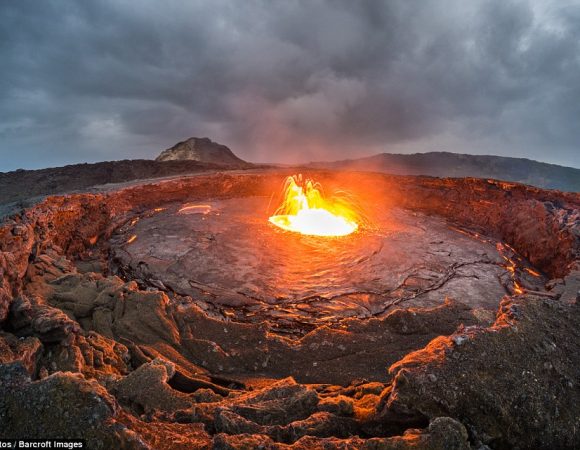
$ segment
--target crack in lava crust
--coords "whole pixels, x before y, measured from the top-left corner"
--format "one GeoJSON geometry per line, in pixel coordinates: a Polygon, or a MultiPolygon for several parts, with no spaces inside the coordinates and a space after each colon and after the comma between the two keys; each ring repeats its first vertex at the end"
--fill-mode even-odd
{"type": "MultiPolygon", "coordinates": [[[[220,314],[244,322],[268,322],[276,331],[302,334],[321,324],[334,323],[348,317],[362,318],[385,315],[393,305],[403,303],[407,306],[430,307],[441,305],[447,297],[470,299],[470,308],[495,312],[503,295],[513,289],[515,267],[506,267],[506,259],[494,240],[477,238],[449,226],[444,219],[414,213],[398,208],[377,208],[372,225],[350,236],[331,238],[306,236],[281,230],[268,222],[268,197],[245,197],[197,204],[173,205],[130,223],[113,238],[113,259],[118,271],[145,284],[191,297],[206,310],[214,308],[220,314]]],[[[525,279],[528,287],[535,289],[542,285],[543,277],[527,276],[522,272],[519,277],[525,279]]]]}

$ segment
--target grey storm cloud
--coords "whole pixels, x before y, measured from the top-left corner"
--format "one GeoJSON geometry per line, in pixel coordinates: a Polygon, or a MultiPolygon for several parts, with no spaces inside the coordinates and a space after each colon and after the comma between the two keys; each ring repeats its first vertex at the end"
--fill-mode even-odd
{"type": "Polygon", "coordinates": [[[64,0],[7,0],[0,2],[0,170],[53,166],[72,162],[154,157],[159,151],[188,136],[208,136],[231,147],[240,156],[251,161],[288,162],[351,158],[384,151],[409,153],[439,150],[525,157],[579,167],[580,147],[580,1],[451,0],[397,1],[303,0],[286,1],[246,0],[242,1],[64,0]]]}

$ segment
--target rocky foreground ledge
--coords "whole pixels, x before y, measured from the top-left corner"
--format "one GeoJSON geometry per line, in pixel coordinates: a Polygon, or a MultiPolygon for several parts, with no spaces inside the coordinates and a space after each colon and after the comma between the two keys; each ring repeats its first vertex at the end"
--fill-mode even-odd
{"type": "MultiPolygon", "coordinates": [[[[101,194],[81,194],[51,197],[4,221],[0,228],[0,429],[3,438],[83,437],[90,442],[90,448],[235,449],[365,449],[574,448],[580,446],[580,308],[577,300],[580,281],[580,196],[511,184],[473,179],[454,180],[355,174],[339,175],[351,185],[371,185],[379,197],[410,210],[442,216],[457,224],[493,235],[514,247],[550,279],[545,291],[506,295],[494,318],[482,318],[469,312],[458,297],[438,307],[419,309],[400,307],[381,319],[347,320],[338,327],[321,327],[295,341],[274,334],[264,325],[250,325],[212,316],[187,298],[111,273],[108,238],[120,227],[169,203],[260,194],[273,186],[280,175],[249,173],[209,174],[136,186],[101,194]]],[[[337,175],[330,172],[316,175],[329,180],[337,175]]]]}

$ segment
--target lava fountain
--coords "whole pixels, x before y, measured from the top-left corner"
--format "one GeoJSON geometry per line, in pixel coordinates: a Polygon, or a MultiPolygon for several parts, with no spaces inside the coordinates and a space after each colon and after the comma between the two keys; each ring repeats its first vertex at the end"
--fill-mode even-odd
{"type": "Polygon", "coordinates": [[[306,235],[330,237],[345,236],[355,232],[359,227],[356,210],[352,207],[344,196],[335,195],[326,198],[323,193],[321,184],[309,179],[303,179],[301,175],[287,177],[284,188],[282,204],[268,220],[273,224],[285,230],[300,233],[306,235]]]}

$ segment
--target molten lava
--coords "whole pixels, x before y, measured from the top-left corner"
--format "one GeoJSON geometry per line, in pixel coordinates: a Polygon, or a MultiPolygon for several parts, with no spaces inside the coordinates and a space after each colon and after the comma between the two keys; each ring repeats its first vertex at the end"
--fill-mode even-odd
{"type": "Polygon", "coordinates": [[[286,179],[284,191],[284,199],[281,205],[269,219],[271,223],[285,230],[313,236],[343,236],[351,234],[358,229],[357,216],[356,212],[343,198],[336,196],[327,198],[323,196],[320,184],[308,179],[303,180],[301,175],[296,176],[290,176],[286,179]]]}

